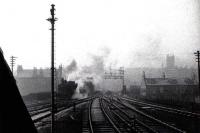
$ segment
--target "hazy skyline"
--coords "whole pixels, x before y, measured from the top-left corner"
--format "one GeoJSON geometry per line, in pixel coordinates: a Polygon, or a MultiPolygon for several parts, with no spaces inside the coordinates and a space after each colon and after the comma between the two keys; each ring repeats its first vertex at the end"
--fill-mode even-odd
{"type": "Polygon", "coordinates": [[[55,39],[56,65],[63,64],[67,66],[74,58],[80,66],[89,65],[92,61],[91,56],[102,56],[105,61],[105,65],[112,65],[129,67],[154,66],[161,66],[165,61],[166,54],[174,54],[178,65],[196,66],[194,52],[200,49],[200,15],[199,0],[150,0],[128,0],[124,1],[120,0],[103,0],[99,1],[95,0],[76,0],[42,1],[36,0],[32,1],[20,0],[17,1],[11,0],[1,1],[0,16],[1,14],[0,29],[0,45],[8,62],[11,55],[18,56],[16,64],[23,65],[24,68],[43,67],[50,67],[50,34],[50,23],[46,19],[50,17],[50,4],[55,3],[57,21],[56,24],[55,39]]]}

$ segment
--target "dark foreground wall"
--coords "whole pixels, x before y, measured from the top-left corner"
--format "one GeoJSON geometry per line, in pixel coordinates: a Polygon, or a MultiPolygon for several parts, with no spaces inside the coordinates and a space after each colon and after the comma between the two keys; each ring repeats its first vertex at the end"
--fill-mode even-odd
{"type": "Polygon", "coordinates": [[[26,108],[21,96],[17,87],[16,82],[3,56],[1,49],[0,50],[0,133],[37,133],[37,131],[26,108]]]}

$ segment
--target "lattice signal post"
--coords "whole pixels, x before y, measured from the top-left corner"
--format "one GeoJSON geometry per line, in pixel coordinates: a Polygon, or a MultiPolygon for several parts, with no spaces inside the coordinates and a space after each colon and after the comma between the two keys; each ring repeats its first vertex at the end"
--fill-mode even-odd
{"type": "Polygon", "coordinates": [[[126,94],[126,89],[124,76],[125,72],[124,67],[120,67],[119,69],[112,69],[111,66],[109,71],[104,73],[104,79],[115,79],[113,80],[121,79],[122,81],[122,94],[126,94]]]}

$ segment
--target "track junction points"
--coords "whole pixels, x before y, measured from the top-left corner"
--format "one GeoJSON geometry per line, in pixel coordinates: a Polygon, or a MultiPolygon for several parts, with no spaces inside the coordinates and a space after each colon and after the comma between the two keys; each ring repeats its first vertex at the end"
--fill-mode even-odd
{"type": "MultiPolygon", "coordinates": [[[[191,127],[191,125],[199,124],[200,120],[199,116],[200,114],[178,109],[166,107],[159,105],[152,104],[148,103],[138,100],[126,97],[118,96],[111,96],[113,95],[105,96],[99,95],[97,96],[76,100],[66,103],[58,104],[57,108],[56,119],[56,125],[55,127],[59,133],[69,132],[70,133],[179,133],[194,132],[199,131],[199,127],[191,127]]],[[[32,115],[33,120],[38,127],[45,124],[50,126],[50,116],[51,112],[48,103],[40,106],[38,105],[34,107],[30,106],[30,111],[32,115]],[[38,108],[38,114],[37,110],[38,108]]],[[[39,133],[43,133],[44,130],[40,130],[39,133]]]]}

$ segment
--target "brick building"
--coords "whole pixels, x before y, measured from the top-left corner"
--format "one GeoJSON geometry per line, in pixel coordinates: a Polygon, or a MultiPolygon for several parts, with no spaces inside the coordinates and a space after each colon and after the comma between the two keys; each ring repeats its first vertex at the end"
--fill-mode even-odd
{"type": "MultiPolygon", "coordinates": [[[[23,69],[23,68],[20,64],[17,68],[17,72],[15,78],[20,91],[21,95],[26,95],[31,93],[46,92],[50,92],[51,88],[51,70],[47,68],[45,69],[39,69],[35,68],[31,69],[23,69]]],[[[61,66],[56,70],[55,75],[55,86],[59,84],[61,80],[62,76],[62,68],[61,66]]]]}
{"type": "Polygon", "coordinates": [[[184,102],[190,102],[194,101],[195,97],[197,97],[198,91],[198,86],[195,82],[195,81],[189,78],[183,78],[179,79],[171,78],[165,78],[165,76],[164,76],[161,78],[147,78],[146,79],[145,74],[143,74],[143,78],[141,86],[141,90],[140,92],[142,96],[152,100],[168,100],[184,102]]]}

